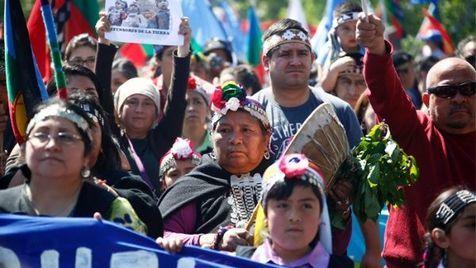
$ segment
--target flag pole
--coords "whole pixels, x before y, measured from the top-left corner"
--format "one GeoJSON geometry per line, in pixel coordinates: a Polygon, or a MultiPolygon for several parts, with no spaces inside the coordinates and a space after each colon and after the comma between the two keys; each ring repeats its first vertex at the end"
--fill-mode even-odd
{"type": "Polygon", "coordinates": [[[62,99],[67,99],[66,82],[65,75],[62,68],[61,54],[57,39],[52,10],[48,0],[41,0],[41,6],[42,14],[48,38],[48,43],[50,48],[52,61],[54,66],[54,75],[56,84],[58,91],[58,96],[62,99]]]}

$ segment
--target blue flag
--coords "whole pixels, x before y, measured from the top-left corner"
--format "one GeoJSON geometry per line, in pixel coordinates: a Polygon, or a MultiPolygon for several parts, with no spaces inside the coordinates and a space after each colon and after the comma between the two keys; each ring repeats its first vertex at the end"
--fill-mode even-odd
{"type": "Polygon", "coordinates": [[[182,0],[182,6],[183,14],[188,17],[191,29],[193,29],[192,36],[195,41],[199,45],[203,47],[207,40],[211,39],[215,37],[221,40],[228,40],[226,33],[219,21],[214,14],[211,8],[211,6],[208,0],[182,0]]]}

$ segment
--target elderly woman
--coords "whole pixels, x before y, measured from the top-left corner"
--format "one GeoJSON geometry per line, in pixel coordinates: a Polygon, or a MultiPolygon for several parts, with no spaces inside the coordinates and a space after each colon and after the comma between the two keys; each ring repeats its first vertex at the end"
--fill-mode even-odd
{"type": "Polygon", "coordinates": [[[177,139],[172,147],[164,156],[161,160],[160,165],[160,169],[162,189],[164,190],[169,187],[179,178],[186,175],[194,168],[200,163],[201,155],[194,150],[192,144],[190,140],[181,138],[177,138],[177,139]]]}
{"type": "Polygon", "coordinates": [[[21,146],[30,175],[26,183],[9,189],[0,191],[0,211],[33,215],[43,215],[59,217],[91,217],[98,211],[104,219],[108,219],[145,234],[146,228],[127,200],[119,196],[108,187],[104,188],[96,185],[91,178],[91,172],[89,168],[92,146],[92,135],[91,130],[93,123],[90,117],[77,105],[57,100],[53,101],[38,108],[38,111],[30,121],[27,128],[27,141],[21,146]]]}
{"type": "Polygon", "coordinates": [[[126,154],[134,174],[141,176],[151,189],[158,193],[160,192],[159,175],[159,162],[162,157],[172,146],[176,138],[180,136],[182,131],[182,125],[186,104],[185,97],[189,72],[190,57],[189,52],[191,31],[187,20],[183,19],[178,33],[184,35],[184,44],[178,47],[174,60],[174,73],[170,93],[168,94],[163,116],[159,92],[150,79],[142,78],[132,78],[120,86],[114,96],[114,107],[117,121],[121,129],[119,140],[121,147],[126,154]]]}
{"type": "Polygon", "coordinates": [[[187,103],[183,125],[182,136],[191,140],[195,147],[194,148],[198,153],[203,154],[212,152],[212,147],[208,127],[210,119],[209,97],[204,88],[204,83],[208,83],[205,81],[201,81],[191,76],[188,81],[188,88],[186,96],[187,103]]]}
{"type": "Polygon", "coordinates": [[[202,157],[202,163],[188,175],[181,178],[165,191],[159,202],[159,207],[164,218],[165,237],[180,238],[186,244],[231,251],[235,249],[237,245],[247,245],[248,233],[243,227],[251,216],[254,208],[258,201],[262,186],[262,175],[269,163],[266,159],[270,134],[270,126],[264,110],[261,105],[251,99],[247,98],[244,89],[233,82],[228,82],[214,92],[212,99],[213,108],[216,112],[212,119],[212,131],[211,135],[214,151],[212,155],[206,155],[202,157]]]}

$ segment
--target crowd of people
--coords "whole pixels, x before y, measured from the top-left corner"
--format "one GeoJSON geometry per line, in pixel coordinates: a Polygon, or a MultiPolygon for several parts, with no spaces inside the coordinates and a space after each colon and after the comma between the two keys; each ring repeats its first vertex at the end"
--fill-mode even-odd
{"type": "Polygon", "coordinates": [[[407,154],[414,156],[421,172],[417,183],[404,188],[404,206],[391,207],[382,246],[377,223],[369,219],[359,224],[365,239],[365,251],[360,267],[476,267],[476,261],[476,38],[469,37],[461,41],[456,55],[445,55],[442,51],[424,56],[394,50],[394,45],[384,38],[384,24],[377,16],[363,14],[360,5],[350,2],[337,8],[326,48],[316,54],[311,47],[309,34],[299,22],[291,19],[278,20],[263,33],[262,62],[268,77],[262,82],[251,67],[237,60],[228,41],[212,39],[204,47],[203,54],[191,51],[191,29],[187,18],[182,18],[179,33],[185,37],[181,46],[156,46],[154,55],[143,69],[137,69],[131,62],[117,54],[118,47],[104,36],[113,24],[111,15],[102,13],[96,25],[97,39],[84,33],[75,37],[65,47],[63,69],[67,79],[68,99],[59,99],[54,79],[46,83],[50,99],[39,106],[27,126],[25,143],[16,144],[9,121],[4,58],[0,63],[0,137],[1,145],[0,212],[55,217],[90,217],[109,220],[155,239],[159,245],[172,252],[178,251],[186,244],[227,252],[259,262],[294,267],[353,267],[354,263],[347,255],[352,229],[352,202],[355,194],[352,184],[342,180],[329,186],[322,170],[303,154],[283,155],[290,141],[313,111],[323,103],[330,103],[345,131],[349,147],[353,149],[376,122],[385,121],[394,139],[407,154]],[[253,219],[257,206],[262,206],[265,216],[266,236],[260,245],[253,238],[253,219]],[[337,228],[328,221],[331,213],[338,213],[345,223],[343,228],[337,228]]]}

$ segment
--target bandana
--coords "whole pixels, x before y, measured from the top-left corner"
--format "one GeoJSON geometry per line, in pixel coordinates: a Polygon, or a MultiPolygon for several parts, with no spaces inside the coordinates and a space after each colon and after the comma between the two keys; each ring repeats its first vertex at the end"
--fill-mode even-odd
{"type": "Polygon", "coordinates": [[[359,13],[357,12],[350,12],[342,14],[341,15],[333,19],[333,21],[332,28],[334,29],[343,24],[349,21],[354,21],[358,20],[358,17],[359,13]]]}
{"type": "Polygon", "coordinates": [[[305,45],[311,49],[310,41],[308,35],[304,32],[300,30],[296,29],[289,29],[284,32],[280,34],[277,34],[273,35],[264,41],[263,46],[263,55],[267,55],[269,51],[270,51],[280,45],[287,43],[301,43],[305,45]]]}
{"type": "Polygon", "coordinates": [[[293,180],[301,180],[306,181],[319,190],[322,197],[322,207],[320,235],[319,240],[327,251],[328,253],[332,253],[332,239],[330,226],[330,219],[326,200],[325,187],[325,180],[322,174],[314,168],[304,154],[290,154],[283,156],[266,170],[263,176],[264,185],[261,197],[261,202],[264,209],[266,206],[266,201],[268,193],[276,183],[293,180]]]}
{"type": "Polygon", "coordinates": [[[160,177],[164,176],[168,170],[177,166],[176,160],[184,160],[191,159],[193,164],[196,166],[200,163],[201,156],[198,152],[194,151],[193,147],[190,140],[181,138],[177,138],[172,147],[163,157],[160,162],[160,177]]]}
{"type": "Polygon", "coordinates": [[[228,81],[220,87],[216,88],[212,96],[212,110],[215,112],[212,119],[212,129],[214,129],[217,123],[222,117],[226,115],[228,111],[236,111],[241,108],[260,121],[265,129],[270,132],[271,130],[270,124],[265,111],[261,104],[254,100],[246,96],[246,93],[242,86],[233,81],[228,81]]]}
{"type": "Polygon", "coordinates": [[[75,112],[69,109],[62,107],[58,104],[54,104],[41,110],[37,113],[34,116],[29,122],[28,124],[26,133],[29,134],[36,124],[45,120],[51,117],[58,117],[63,118],[73,123],[82,131],[87,134],[88,138],[92,140],[91,132],[87,121],[82,117],[75,112]]]}
{"type": "Polygon", "coordinates": [[[468,205],[472,203],[476,202],[476,196],[474,193],[467,190],[461,190],[446,198],[443,202],[439,207],[436,213],[436,220],[445,225],[450,223],[455,220],[460,211],[464,209],[468,205]]]}

